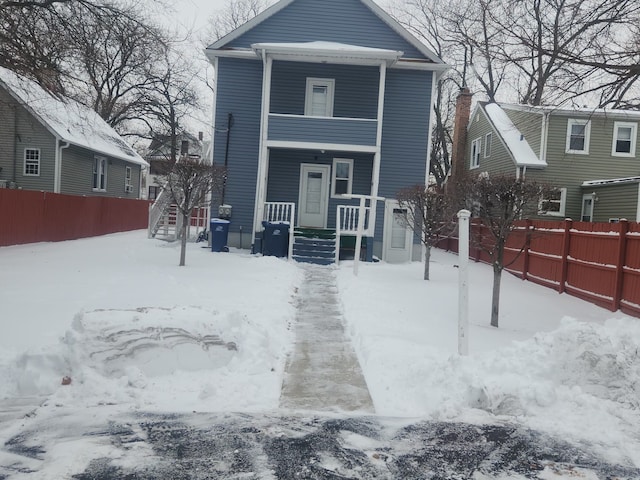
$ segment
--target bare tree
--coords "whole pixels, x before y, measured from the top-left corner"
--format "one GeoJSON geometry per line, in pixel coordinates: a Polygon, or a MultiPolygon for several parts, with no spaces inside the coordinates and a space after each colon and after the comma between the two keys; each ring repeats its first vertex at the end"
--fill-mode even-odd
{"type": "Polygon", "coordinates": [[[450,235],[455,227],[455,223],[451,221],[454,214],[453,204],[441,187],[434,185],[426,187],[422,185],[417,185],[405,188],[399,191],[396,196],[401,208],[407,210],[405,221],[415,234],[419,236],[425,248],[424,280],[430,280],[430,260],[431,248],[444,238],[450,235]]]}
{"type": "MultiPolygon", "coordinates": [[[[467,207],[480,222],[483,228],[472,232],[472,240],[475,246],[487,253],[490,259],[493,270],[493,282],[491,316],[491,326],[499,327],[499,310],[500,292],[502,271],[509,265],[505,263],[505,248],[509,237],[515,228],[517,221],[535,214],[538,208],[538,203],[541,197],[546,195],[553,189],[548,185],[504,175],[490,177],[486,172],[473,179],[465,179],[458,185],[459,197],[464,199],[467,207]],[[485,232],[489,238],[484,237],[485,232]]],[[[523,243],[521,252],[525,248],[523,243]]]]}
{"type": "Polygon", "coordinates": [[[172,164],[167,174],[163,175],[160,180],[165,191],[175,203],[182,218],[181,231],[180,230],[181,245],[179,266],[185,266],[186,256],[187,232],[193,209],[203,204],[208,193],[221,188],[225,175],[224,168],[210,163],[205,159],[184,155],[172,164]]]}

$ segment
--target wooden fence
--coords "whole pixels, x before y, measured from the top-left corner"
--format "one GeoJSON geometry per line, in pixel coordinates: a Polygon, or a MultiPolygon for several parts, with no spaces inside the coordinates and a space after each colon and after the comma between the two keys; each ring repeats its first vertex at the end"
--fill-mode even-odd
{"type": "Polygon", "coordinates": [[[0,246],[4,246],[37,242],[61,241],[103,235],[105,234],[147,228],[149,201],[104,197],[89,197],[57,194],[46,192],[6,189],[0,189],[0,246]]]}
{"type": "MultiPolygon", "coordinates": [[[[624,221],[617,223],[594,223],[588,222],[529,220],[520,223],[509,238],[505,252],[505,262],[508,271],[522,278],[554,289],[561,293],[565,292],[614,311],[620,310],[627,314],[640,317],[640,224],[624,221]]],[[[485,245],[490,244],[489,237],[480,225],[472,224],[472,238],[479,238],[485,245]]],[[[470,256],[477,261],[490,262],[489,256],[479,248],[470,247],[470,256]]],[[[439,247],[458,252],[458,239],[454,237],[441,241],[439,247]]]]}

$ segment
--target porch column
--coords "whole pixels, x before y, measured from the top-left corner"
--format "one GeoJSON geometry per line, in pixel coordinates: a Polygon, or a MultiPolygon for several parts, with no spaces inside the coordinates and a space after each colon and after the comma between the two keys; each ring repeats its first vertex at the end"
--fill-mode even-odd
{"type": "MultiPolygon", "coordinates": [[[[380,171],[382,136],[382,130],[384,110],[384,102],[386,82],[386,62],[382,62],[380,66],[378,102],[377,119],[376,150],[374,154],[372,175],[371,194],[372,197],[378,197],[380,171]]],[[[373,234],[375,233],[375,226],[377,201],[372,199],[370,206],[370,227],[373,234]]]]}
{"type": "Polygon", "coordinates": [[[266,200],[266,190],[268,174],[268,149],[267,145],[268,129],[268,124],[270,104],[271,77],[273,60],[264,50],[262,51],[263,65],[262,100],[261,111],[260,141],[256,187],[256,194],[254,212],[254,225],[252,235],[252,244],[255,239],[255,232],[261,229],[261,222],[264,212],[264,203],[266,200]]]}

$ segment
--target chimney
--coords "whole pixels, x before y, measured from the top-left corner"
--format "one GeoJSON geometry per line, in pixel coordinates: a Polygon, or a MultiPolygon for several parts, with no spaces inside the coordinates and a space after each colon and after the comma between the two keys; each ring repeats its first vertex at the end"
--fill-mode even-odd
{"type": "Polygon", "coordinates": [[[472,94],[467,87],[463,87],[460,92],[456,100],[456,106],[454,122],[454,128],[452,144],[451,169],[451,176],[453,180],[463,174],[466,155],[467,128],[470,118],[472,94]]]}

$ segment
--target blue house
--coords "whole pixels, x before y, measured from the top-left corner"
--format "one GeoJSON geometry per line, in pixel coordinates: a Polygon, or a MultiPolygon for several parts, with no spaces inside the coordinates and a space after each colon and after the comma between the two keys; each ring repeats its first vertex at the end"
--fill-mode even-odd
{"type": "MultiPolygon", "coordinates": [[[[376,256],[392,263],[420,257],[419,241],[397,218],[403,214],[394,198],[400,188],[427,182],[433,90],[438,77],[448,66],[371,0],[282,0],[208,47],[205,51],[215,70],[213,162],[228,166],[228,180],[222,195],[212,203],[214,213],[220,204],[232,205],[229,246],[247,246],[250,240],[256,251],[260,249],[265,221],[286,221],[293,225],[296,235],[293,256],[304,261],[305,252],[309,237],[331,240],[337,233],[343,254],[353,247],[359,217],[368,257],[376,256]]],[[[315,257],[323,254],[305,253],[315,257]]]]}

